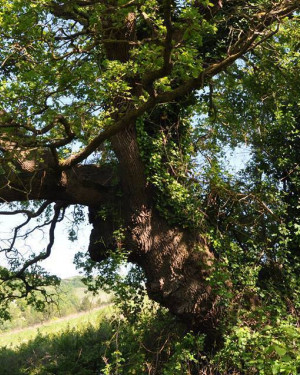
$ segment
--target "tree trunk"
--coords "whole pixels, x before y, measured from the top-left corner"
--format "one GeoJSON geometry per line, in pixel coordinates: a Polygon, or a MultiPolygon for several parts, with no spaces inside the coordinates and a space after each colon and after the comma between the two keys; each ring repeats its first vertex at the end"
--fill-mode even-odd
{"type": "MultiPolygon", "coordinates": [[[[215,259],[204,238],[197,233],[193,233],[189,230],[169,225],[165,219],[161,217],[155,208],[153,188],[146,180],[143,163],[140,158],[134,126],[117,135],[110,141],[119,161],[120,173],[120,182],[122,190],[122,222],[126,230],[125,241],[124,245],[130,252],[129,260],[139,265],[144,270],[147,281],[146,286],[149,297],[167,308],[174,314],[187,323],[190,328],[208,333],[213,338],[216,334],[220,312],[218,308],[218,298],[206,280],[212,270],[215,259]]],[[[105,249],[112,245],[112,230],[114,226],[112,221],[110,227],[108,223],[93,215],[91,222],[95,225],[91,236],[90,253],[95,261],[105,259],[105,249]]]]}

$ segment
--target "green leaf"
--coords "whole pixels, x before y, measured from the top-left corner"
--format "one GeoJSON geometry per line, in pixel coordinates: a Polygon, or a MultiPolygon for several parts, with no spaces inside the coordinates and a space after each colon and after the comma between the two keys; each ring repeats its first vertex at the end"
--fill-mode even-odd
{"type": "Polygon", "coordinates": [[[275,344],[273,346],[275,352],[281,357],[285,355],[287,351],[286,348],[283,347],[275,344]]]}

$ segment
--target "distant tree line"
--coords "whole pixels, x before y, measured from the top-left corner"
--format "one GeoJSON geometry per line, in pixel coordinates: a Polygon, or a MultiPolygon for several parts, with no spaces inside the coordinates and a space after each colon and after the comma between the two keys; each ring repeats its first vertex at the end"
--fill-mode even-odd
{"type": "Polygon", "coordinates": [[[10,308],[11,320],[4,322],[0,327],[0,331],[6,331],[12,329],[24,328],[32,325],[39,324],[51,319],[56,318],[63,317],[84,311],[88,311],[107,303],[110,301],[110,295],[100,291],[98,295],[94,295],[87,291],[87,287],[81,281],[80,276],[68,279],[62,280],[61,284],[57,290],[53,290],[53,298],[53,303],[50,303],[44,311],[39,311],[29,304],[23,299],[18,299],[10,303],[10,308]]]}

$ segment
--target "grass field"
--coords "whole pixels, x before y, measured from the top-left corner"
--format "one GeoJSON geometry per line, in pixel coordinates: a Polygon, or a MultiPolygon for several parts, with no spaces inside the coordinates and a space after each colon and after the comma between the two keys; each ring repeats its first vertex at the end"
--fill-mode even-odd
{"type": "Polygon", "coordinates": [[[73,329],[80,330],[84,329],[88,326],[94,326],[100,322],[102,318],[111,315],[113,310],[111,306],[105,306],[100,308],[95,309],[88,312],[84,312],[46,322],[42,324],[18,330],[9,331],[1,334],[0,339],[0,347],[14,348],[21,344],[25,343],[33,339],[40,334],[45,336],[58,333],[67,329],[73,329]]]}
{"type": "Polygon", "coordinates": [[[89,312],[85,312],[59,319],[54,320],[38,326],[3,333],[0,337],[0,375],[92,375],[99,374],[100,369],[105,367],[104,359],[109,348],[111,338],[113,334],[111,323],[111,317],[114,321],[115,310],[112,305],[108,305],[89,312]]]}

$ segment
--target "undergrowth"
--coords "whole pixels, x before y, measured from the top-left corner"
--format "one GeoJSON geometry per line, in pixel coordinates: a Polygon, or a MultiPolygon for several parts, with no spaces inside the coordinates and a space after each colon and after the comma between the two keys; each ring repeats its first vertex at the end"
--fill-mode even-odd
{"type": "Polygon", "coordinates": [[[204,352],[204,335],[189,332],[164,310],[151,306],[136,318],[135,322],[130,322],[119,312],[115,312],[106,316],[102,312],[99,322],[94,325],[80,325],[50,334],[39,333],[34,339],[13,349],[6,347],[0,349],[0,375],[122,375],[201,375],[254,375],[258,374],[271,375],[277,374],[296,375],[300,373],[300,330],[286,322],[279,322],[276,329],[266,326],[260,330],[256,330],[241,326],[231,330],[226,337],[223,348],[215,354],[204,352]]]}

